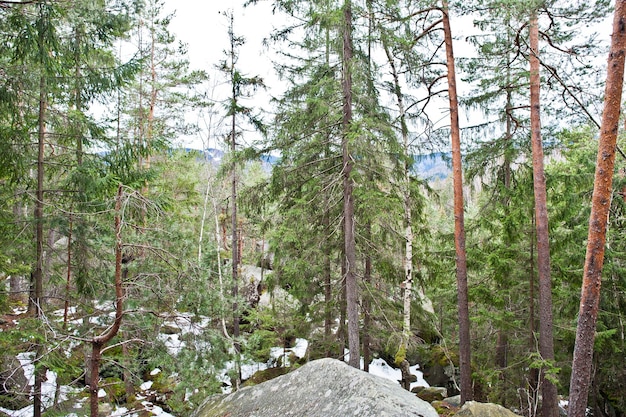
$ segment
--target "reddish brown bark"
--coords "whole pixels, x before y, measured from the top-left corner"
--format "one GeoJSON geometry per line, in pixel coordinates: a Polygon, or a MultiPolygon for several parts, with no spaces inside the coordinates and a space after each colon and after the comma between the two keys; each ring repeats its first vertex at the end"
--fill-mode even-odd
{"type": "MultiPolygon", "coordinates": [[[[539,314],[540,320],[539,349],[542,359],[546,361],[552,361],[554,357],[552,322],[552,305],[548,222],[545,173],[544,172],[544,157],[541,134],[540,106],[539,37],[537,14],[533,12],[530,19],[530,91],[531,119],[531,133],[533,168],[533,176],[537,240],[537,257],[539,288],[539,314]]],[[[546,370],[544,366],[541,370],[542,409],[540,414],[544,417],[558,417],[557,391],[556,387],[546,376],[546,370]]]]}
{"type": "Polygon", "coordinates": [[[596,167],[585,262],[575,346],[573,356],[568,417],[585,417],[590,383],[594,340],[599,304],[602,272],[606,239],[606,228],[611,201],[614,164],[623,84],[626,47],[626,0],[617,0],[615,7],[611,47],[609,55],[604,105],[596,167]]]}
{"type": "MultiPolygon", "coordinates": [[[[530,240],[530,258],[529,263],[530,267],[529,288],[529,348],[530,351],[534,350],[536,344],[535,291],[535,250],[534,246],[535,238],[535,218],[533,214],[532,219],[532,226],[530,240]]],[[[529,369],[528,380],[528,390],[531,397],[531,403],[534,404],[537,396],[537,391],[539,375],[538,370],[533,367],[529,369]]],[[[534,409],[532,408],[528,412],[529,417],[535,417],[534,409]]]]}
{"type": "Polygon", "coordinates": [[[121,228],[122,224],[121,217],[123,190],[122,184],[119,184],[116,198],[115,211],[115,234],[116,238],[115,251],[115,274],[114,276],[116,300],[116,307],[114,323],[102,334],[93,338],[91,342],[92,347],[91,360],[90,399],[90,413],[91,417],[98,417],[98,393],[99,371],[102,349],[118,332],[120,328],[123,316],[123,303],[124,293],[122,275],[122,245],[121,228]]]}
{"type": "Polygon", "coordinates": [[[470,327],[469,318],[467,271],[467,266],[465,242],[464,215],[463,188],[463,182],[460,141],[460,132],[458,116],[458,101],[456,89],[456,82],[455,67],[448,4],[448,0],[442,0],[444,34],[446,49],[447,74],[449,97],[451,128],[452,156],[454,200],[455,234],[456,264],[457,291],[459,323],[459,358],[461,378],[460,384],[461,394],[461,404],[473,399],[471,372],[470,327]]]}

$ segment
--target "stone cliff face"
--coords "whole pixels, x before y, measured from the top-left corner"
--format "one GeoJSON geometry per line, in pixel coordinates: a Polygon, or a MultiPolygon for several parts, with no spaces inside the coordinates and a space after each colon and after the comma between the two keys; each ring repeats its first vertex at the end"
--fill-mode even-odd
{"type": "Polygon", "coordinates": [[[397,383],[360,371],[334,359],[320,359],[309,363],[290,373],[255,386],[244,388],[232,394],[214,396],[207,399],[192,416],[197,417],[290,417],[343,417],[348,416],[371,417],[409,417],[413,416],[430,417],[438,417],[437,413],[431,405],[400,387],[397,383]]]}

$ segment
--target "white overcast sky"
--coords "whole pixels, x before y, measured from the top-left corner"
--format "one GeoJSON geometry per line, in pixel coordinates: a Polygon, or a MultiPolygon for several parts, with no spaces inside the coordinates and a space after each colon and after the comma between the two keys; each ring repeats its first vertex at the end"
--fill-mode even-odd
{"type": "MultiPolygon", "coordinates": [[[[257,93],[253,105],[270,111],[270,96],[279,96],[282,92],[284,84],[280,82],[274,72],[271,60],[271,52],[263,44],[263,40],[269,36],[273,29],[284,26],[284,16],[272,14],[271,0],[261,0],[255,5],[243,8],[244,0],[165,0],[165,13],[175,11],[175,16],[170,25],[170,31],[175,34],[177,39],[187,44],[189,49],[189,58],[192,68],[205,70],[215,80],[223,80],[223,76],[214,67],[225,58],[224,50],[228,49],[228,20],[221,12],[232,12],[234,16],[234,35],[245,37],[246,44],[239,49],[238,69],[246,76],[262,76],[269,87],[267,93],[257,93]]],[[[455,33],[455,56],[460,57],[472,53],[468,44],[462,41],[463,35],[473,30],[471,20],[463,20],[454,22],[454,29],[462,33],[455,33]]],[[[188,137],[185,141],[185,146],[202,147],[202,141],[188,137]]],[[[608,27],[603,29],[609,32],[611,24],[607,21],[608,27]]],[[[217,143],[209,143],[209,147],[217,147],[217,143]]],[[[221,99],[227,98],[228,90],[225,97],[215,97],[221,99]]],[[[218,92],[217,96],[225,94],[218,92]]],[[[204,124],[200,119],[199,124],[204,124]]]]}
{"type": "MultiPolygon", "coordinates": [[[[234,13],[234,32],[236,36],[243,36],[246,42],[239,50],[238,68],[245,76],[261,76],[269,86],[275,86],[279,83],[273,69],[269,50],[263,46],[263,39],[268,37],[274,28],[281,26],[278,16],[272,14],[270,1],[262,0],[255,5],[243,8],[244,0],[165,0],[165,13],[175,11],[175,16],[169,27],[177,39],[187,44],[189,51],[188,57],[193,69],[205,70],[213,80],[223,80],[223,76],[214,67],[225,58],[224,51],[229,48],[228,29],[229,20],[221,12],[234,13]]],[[[272,93],[277,96],[277,90],[264,93],[257,93],[258,99],[254,101],[265,109],[269,107],[268,102],[272,93]]],[[[191,139],[191,146],[196,147],[201,146],[200,140],[191,139]]],[[[209,143],[209,147],[216,147],[217,143],[209,143]]],[[[226,97],[215,97],[220,100],[226,97]]],[[[201,119],[200,126],[205,123],[201,119]]],[[[219,90],[216,95],[220,95],[219,90]]]]}
{"type": "Polygon", "coordinates": [[[228,19],[221,12],[232,12],[234,16],[234,32],[236,36],[245,36],[246,43],[240,52],[240,66],[254,65],[257,69],[261,65],[265,71],[270,69],[269,60],[266,49],[262,47],[262,40],[270,34],[276,16],[272,15],[269,1],[261,1],[256,5],[246,8],[242,7],[243,0],[166,0],[166,11],[176,10],[176,14],[170,25],[171,30],[178,39],[188,44],[191,64],[197,68],[203,68],[211,72],[214,65],[224,58],[223,51],[228,48],[228,19]]]}

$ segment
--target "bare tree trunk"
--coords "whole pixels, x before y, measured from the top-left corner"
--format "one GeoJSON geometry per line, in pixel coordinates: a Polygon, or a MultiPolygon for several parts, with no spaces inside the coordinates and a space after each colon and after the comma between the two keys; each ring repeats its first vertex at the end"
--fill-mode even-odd
{"type": "MultiPolygon", "coordinates": [[[[534,267],[535,263],[535,251],[534,247],[535,237],[535,217],[533,213],[532,218],[532,226],[530,240],[530,261],[529,294],[529,350],[532,351],[535,349],[536,341],[536,325],[535,302],[535,271],[534,267]]],[[[538,371],[535,367],[531,367],[529,371],[528,380],[528,386],[530,399],[533,406],[529,411],[529,417],[535,417],[536,414],[534,406],[537,400],[537,393],[539,377],[538,371]]]]}
{"type": "MultiPolygon", "coordinates": [[[[232,272],[233,286],[232,291],[233,301],[232,305],[233,317],[233,337],[234,341],[236,374],[234,382],[233,389],[237,390],[241,381],[240,356],[241,348],[239,340],[240,333],[239,320],[240,322],[238,299],[239,295],[238,278],[239,260],[240,256],[239,249],[238,229],[237,206],[237,174],[235,161],[236,143],[236,112],[233,110],[231,120],[230,145],[230,149],[232,157],[231,178],[231,229],[232,272]]],[[[237,88],[235,78],[235,51],[234,22],[234,17],[231,13],[230,20],[229,34],[231,45],[230,55],[231,63],[230,68],[231,84],[231,100],[233,100],[233,106],[237,106],[237,88]]]]}
{"type": "MultiPolygon", "coordinates": [[[[43,74],[40,79],[40,88],[38,130],[37,186],[35,206],[34,207],[36,262],[34,270],[32,274],[32,298],[29,307],[33,309],[32,313],[39,319],[43,318],[42,306],[43,288],[43,262],[44,252],[43,248],[44,240],[43,224],[44,196],[44,160],[46,129],[46,117],[48,102],[46,89],[47,89],[46,77],[43,74]]],[[[40,417],[42,410],[41,386],[44,378],[45,370],[38,363],[43,353],[43,347],[39,343],[36,348],[35,359],[33,362],[36,370],[33,391],[33,395],[34,417],[40,417]]]]}
{"type": "MultiPolygon", "coordinates": [[[[323,268],[324,280],[324,290],[325,312],[324,324],[325,338],[327,345],[326,357],[332,357],[331,339],[333,315],[332,298],[332,275],[331,252],[331,246],[328,244],[324,244],[324,264],[323,268]]],[[[323,225],[326,236],[329,237],[331,233],[330,226],[330,203],[327,193],[324,193],[324,206],[323,225]]],[[[330,53],[331,43],[330,30],[327,26],[325,29],[325,65],[330,69],[330,53]]],[[[326,139],[325,156],[328,158],[331,152],[329,145],[331,142],[330,138],[331,134],[328,131],[326,139]]]]}
{"type": "MultiPolygon", "coordinates": [[[[367,247],[365,251],[364,268],[363,280],[365,289],[365,293],[362,298],[362,309],[364,318],[362,343],[364,371],[369,373],[369,367],[371,359],[370,339],[371,323],[371,292],[370,287],[372,275],[371,271],[372,259],[370,249],[372,229],[372,222],[368,218],[364,227],[364,237],[367,247]]],[[[372,71],[372,46],[374,38],[374,25],[375,21],[372,0],[367,0],[366,4],[368,15],[367,57],[367,93],[370,99],[374,99],[375,89],[373,82],[374,78],[372,71]]],[[[372,175],[368,174],[368,183],[373,183],[372,175]]]]}
{"type": "Polygon", "coordinates": [[[122,208],[123,188],[122,184],[119,184],[116,198],[115,209],[115,274],[114,278],[115,282],[116,306],[115,317],[113,324],[99,336],[94,336],[91,342],[92,349],[91,358],[90,393],[90,413],[91,417],[98,417],[98,395],[99,371],[102,349],[118,332],[120,328],[123,316],[123,310],[124,292],[122,274],[122,237],[121,233],[122,225],[122,208]]]}
{"type": "MultiPolygon", "coordinates": [[[[508,150],[511,145],[512,139],[512,121],[510,116],[512,107],[512,94],[510,89],[507,89],[506,96],[506,106],[505,110],[506,118],[505,147],[503,171],[504,171],[503,179],[503,183],[506,194],[502,202],[505,211],[505,215],[509,216],[510,198],[509,193],[511,186],[511,158],[508,150]]],[[[506,407],[507,392],[508,342],[508,337],[504,328],[504,323],[500,322],[497,334],[495,361],[496,367],[500,373],[499,378],[502,385],[500,400],[500,405],[506,407]]],[[[510,68],[506,68],[506,85],[510,85],[510,68]]]]}
{"type": "Polygon", "coordinates": [[[456,82],[455,67],[448,4],[448,0],[442,0],[443,12],[443,21],[447,60],[447,74],[449,93],[451,129],[453,178],[454,198],[455,233],[457,289],[459,317],[459,348],[461,404],[473,399],[471,372],[470,325],[469,318],[467,272],[467,265],[465,243],[463,185],[460,139],[460,131],[458,117],[458,102],[456,90],[456,82]]]}
{"type": "Polygon", "coordinates": [[[345,282],[346,274],[345,247],[342,251],[341,270],[340,291],[341,289],[338,331],[338,338],[339,346],[338,357],[345,362],[345,350],[347,343],[347,336],[346,323],[347,315],[346,286],[345,282]]]}
{"type": "MultiPolygon", "coordinates": [[[[552,306],[550,263],[546,186],[544,168],[544,158],[541,134],[540,111],[540,89],[538,23],[536,11],[530,17],[530,82],[531,132],[535,205],[537,237],[537,256],[539,287],[539,305],[540,323],[539,346],[540,355],[544,361],[554,361],[552,306]]],[[[544,366],[541,370],[542,417],[558,417],[557,391],[555,384],[551,382],[544,366]]]]}
{"type": "Polygon", "coordinates": [[[348,364],[356,368],[360,368],[359,316],[358,291],[356,268],[355,217],[354,210],[353,179],[351,175],[353,167],[353,156],[350,149],[351,144],[350,131],[352,124],[352,75],[353,55],[352,32],[352,13],[351,0],[345,0],[343,14],[343,55],[342,59],[343,71],[343,128],[342,151],[343,162],[344,238],[346,269],[345,281],[348,322],[348,345],[350,353],[348,364]]]}
{"type": "Polygon", "coordinates": [[[594,340],[600,297],[601,279],[606,239],[606,231],[612,194],[612,185],[616,146],[622,94],[626,48],[626,0],[617,0],[615,7],[612,38],[608,66],[603,113],[597,158],[588,235],[584,272],[570,384],[570,399],[568,413],[568,417],[585,417],[591,374],[594,340]]]}
{"type": "Polygon", "coordinates": [[[101,359],[101,351],[104,344],[94,341],[91,342],[92,350],[90,357],[90,376],[91,374],[90,383],[90,417],[98,417],[98,402],[99,380],[99,371],[101,359]]]}
{"type": "MultiPolygon", "coordinates": [[[[364,371],[369,373],[369,365],[372,358],[370,343],[371,343],[370,333],[372,320],[371,319],[371,292],[370,292],[372,277],[372,258],[368,250],[365,256],[365,260],[363,281],[366,287],[365,291],[366,291],[362,298],[364,319],[362,345],[363,343],[363,353],[364,371]]],[[[368,220],[364,230],[365,239],[368,243],[371,242],[371,222],[368,220]]]]}

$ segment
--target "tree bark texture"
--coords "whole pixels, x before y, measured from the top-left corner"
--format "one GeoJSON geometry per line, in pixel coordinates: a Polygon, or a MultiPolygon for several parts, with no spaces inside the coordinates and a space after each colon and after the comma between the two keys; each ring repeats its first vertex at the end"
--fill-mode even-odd
{"type": "Polygon", "coordinates": [[[606,239],[606,232],[612,193],[612,184],[623,83],[626,48],[626,0],[617,0],[615,7],[611,45],[608,61],[607,77],[605,89],[604,109],[602,119],[594,183],[583,279],[575,345],[573,356],[568,417],[584,417],[586,409],[591,378],[594,338],[600,298],[601,280],[606,239]]]}
{"type": "Polygon", "coordinates": [[[353,55],[352,32],[352,15],[351,0],[345,0],[343,14],[343,55],[342,59],[343,69],[343,78],[342,82],[343,92],[343,137],[342,144],[344,216],[344,238],[346,269],[345,281],[346,289],[348,325],[348,347],[350,352],[348,364],[353,367],[360,368],[359,316],[357,277],[356,270],[355,216],[354,210],[353,179],[351,175],[353,167],[353,156],[350,149],[352,118],[352,68],[353,55]]]}
{"type": "MultiPolygon", "coordinates": [[[[529,265],[530,265],[529,278],[529,351],[535,350],[536,340],[536,325],[535,302],[535,255],[535,245],[534,247],[536,227],[535,226],[535,217],[533,213],[532,218],[532,226],[530,240],[530,254],[529,265]]],[[[539,376],[538,371],[535,367],[531,367],[528,372],[528,390],[533,405],[537,398],[537,391],[539,376]]],[[[535,417],[534,407],[528,413],[528,417],[535,417]]]]}
{"type": "Polygon", "coordinates": [[[347,334],[346,323],[347,317],[346,286],[345,282],[346,276],[346,268],[345,245],[342,247],[341,266],[341,273],[340,288],[341,294],[340,298],[338,332],[338,337],[339,347],[338,356],[340,359],[345,361],[345,351],[347,340],[347,334]]]}
{"type": "MultiPolygon", "coordinates": [[[[540,317],[539,352],[544,361],[550,361],[554,359],[550,260],[546,187],[544,168],[544,158],[541,134],[540,111],[540,86],[539,33],[537,15],[535,10],[530,17],[530,57],[530,81],[531,133],[533,168],[533,176],[537,240],[537,256],[539,287],[539,313],[540,317]]],[[[557,391],[556,387],[546,376],[546,371],[545,367],[541,369],[542,417],[558,417],[557,391]]]]}
{"type": "Polygon", "coordinates": [[[458,117],[458,101],[456,89],[456,76],[448,4],[448,0],[442,0],[444,35],[446,50],[447,73],[451,127],[453,180],[454,198],[456,269],[459,327],[459,348],[461,404],[473,399],[471,373],[470,330],[468,298],[467,265],[465,242],[464,215],[463,188],[463,182],[460,141],[460,131],[458,117]]]}
{"type": "MultiPolygon", "coordinates": [[[[37,169],[37,182],[36,199],[34,207],[35,235],[35,248],[36,262],[34,270],[32,274],[32,284],[33,289],[29,307],[37,318],[41,319],[43,316],[41,307],[43,294],[43,262],[44,252],[43,248],[44,240],[43,224],[44,198],[44,162],[46,127],[46,118],[48,102],[46,77],[43,74],[40,79],[40,90],[38,124],[38,146],[37,169]]],[[[43,353],[43,346],[38,345],[36,349],[34,364],[36,370],[33,389],[33,404],[34,408],[33,417],[40,417],[42,412],[41,391],[45,370],[37,365],[43,353]]],[[[43,45],[42,33],[40,36],[40,44],[43,45]]]]}

